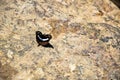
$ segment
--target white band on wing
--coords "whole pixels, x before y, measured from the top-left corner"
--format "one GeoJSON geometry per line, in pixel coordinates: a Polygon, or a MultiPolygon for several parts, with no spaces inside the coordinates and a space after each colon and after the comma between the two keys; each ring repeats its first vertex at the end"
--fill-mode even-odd
{"type": "Polygon", "coordinates": [[[49,38],[43,39],[38,35],[38,37],[40,40],[45,41],[49,40],[49,38]]]}

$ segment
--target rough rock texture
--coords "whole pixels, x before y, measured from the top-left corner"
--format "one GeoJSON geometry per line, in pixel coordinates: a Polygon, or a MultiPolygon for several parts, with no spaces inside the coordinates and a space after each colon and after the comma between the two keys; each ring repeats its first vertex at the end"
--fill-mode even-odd
{"type": "Polygon", "coordinates": [[[120,80],[120,10],[109,0],[0,0],[0,80],[120,80]],[[35,31],[39,30],[44,33],[50,33],[53,37],[50,42],[54,47],[54,49],[50,48],[42,47],[43,46],[38,47],[35,38],[35,31]]]}

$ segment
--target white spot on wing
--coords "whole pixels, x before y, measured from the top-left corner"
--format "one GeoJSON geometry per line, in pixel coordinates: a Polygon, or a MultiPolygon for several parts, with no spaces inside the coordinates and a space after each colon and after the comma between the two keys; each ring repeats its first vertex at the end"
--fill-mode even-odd
{"type": "Polygon", "coordinates": [[[45,41],[49,40],[49,38],[43,39],[38,35],[38,37],[40,40],[45,41]]]}

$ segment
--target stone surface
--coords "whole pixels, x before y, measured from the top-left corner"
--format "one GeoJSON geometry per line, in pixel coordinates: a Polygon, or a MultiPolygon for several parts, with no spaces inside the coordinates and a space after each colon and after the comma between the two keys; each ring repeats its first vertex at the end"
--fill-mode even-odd
{"type": "Polygon", "coordinates": [[[0,80],[120,80],[120,22],[120,10],[109,0],[52,0],[1,0],[0,3],[0,61],[0,80]],[[38,47],[35,36],[35,31],[41,31],[42,33],[51,34],[53,38],[52,38],[50,42],[54,47],[54,49],[50,48],[42,47],[43,46],[38,47]]]}

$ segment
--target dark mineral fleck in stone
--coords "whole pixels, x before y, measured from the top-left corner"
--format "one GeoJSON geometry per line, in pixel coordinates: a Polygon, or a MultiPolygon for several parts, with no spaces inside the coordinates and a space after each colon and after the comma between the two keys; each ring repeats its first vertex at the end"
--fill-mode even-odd
{"type": "Polygon", "coordinates": [[[111,37],[103,37],[105,38],[100,38],[100,40],[104,42],[108,42],[110,38],[111,39],[113,38],[111,37]]]}

